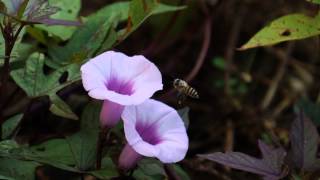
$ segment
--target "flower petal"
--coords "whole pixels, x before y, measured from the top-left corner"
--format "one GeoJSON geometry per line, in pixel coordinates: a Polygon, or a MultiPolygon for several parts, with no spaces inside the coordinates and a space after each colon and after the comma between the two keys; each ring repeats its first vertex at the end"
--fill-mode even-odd
{"type": "Polygon", "coordinates": [[[143,56],[135,56],[129,57],[120,52],[108,51],[90,60],[81,67],[83,87],[88,91],[90,96],[96,99],[107,100],[123,105],[135,105],[141,103],[152,96],[157,91],[162,89],[162,79],[161,74],[157,67],[143,56]]]}
{"type": "Polygon", "coordinates": [[[174,163],[183,160],[186,155],[188,147],[188,138],[184,133],[177,131],[176,133],[172,132],[168,134],[163,134],[165,135],[161,138],[164,138],[163,142],[157,145],[156,149],[160,149],[158,154],[157,157],[161,162],[166,163],[174,163]],[[176,138],[171,138],[174,137],[176,138]]]}
{"type": "Polygon", "coordinates": [[[135,106],[126,106],[122,114],[122,118],[124,122],[125,135],[128,142],[139,154],[150,157],[156,157],[160,160],[165,163],[169,163],[176,162],[181,160],[185,157],[188,147],[188,139],[184,124],[183,124],[182,120],[176,111],[172,108],[158,101],[153,100],[149,99],[139,105],[135,106]],[[155,137],[160,139],[159,143],[153,144],[148,142],[144,136],[155,137]],[[151,133],[146,129],[143,131],[150,134],[142,133],[136,126],[142,124],[143,124],[145,128],[155,128],[151,133]]]}

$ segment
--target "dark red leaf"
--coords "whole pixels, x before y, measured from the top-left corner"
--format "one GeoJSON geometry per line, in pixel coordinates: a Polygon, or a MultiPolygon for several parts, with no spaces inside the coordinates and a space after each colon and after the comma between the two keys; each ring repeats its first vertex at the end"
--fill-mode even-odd
{"type": "Polygon", "coordinates": [[[263,158],[263,159],[269,167],[271,169],[275,172],[277,172],[280,174],[282,170],[282,166],[284,161],[284,159],[286,156],[286,152],[283,148],[279,148],[275,149],[272,147],[264,143],[263,141],[259,140],[258,142],[260,151],[261,151],[263,158]]]}
{"type": "MultiPolygon", "coordinates": [[[[265,160],[255,158],[245,154],[238,152],[229,152],[225,153],[218,152],[214,153],[205,155],[198,155],[201,157],[230,167],[233,168],[249,172],[267,177],[270,179],[278,179],[284,176],[280,168],[276,170],[270,167],[269,164],[264,161],[265,160]]],[[[283,163],[282,161],[281,164],[283,163]]]]}
{"type": "Polygon", "coordinates": [[[23,0],[11,0],[12,7],[14,12],[17,12],[23,0]]]}
{"type": "Polygon", "coordinates": [[[272,180],[276,180],[286,176],[287,172],[283,170],[282,165],[283,167],[285,157],[287,152],[282,148],[278,148],[276,149],[270,146],[259,140],[259,147],[261,151],[263,158],[259,159],[239,152],[228,152],[224,153],[218,152],[210,154],[204,155],[198,155],[201,157],[233,168],[253,173],[264,176],[266,180],[267,179],[272,180]]]}
{"type": "Polygon", "coordinates": [[[315,168],[314,167],[316,160],[316,156],[319,139],[319,135],[317,131],[316,127],[309,118],[306,117],[303,112],[299,112],[297,117],[292,124],[291,129],[290,135],[291,145],[290,159],[295,167],[300,168],[307,170],[311,170],[315,168]]]}

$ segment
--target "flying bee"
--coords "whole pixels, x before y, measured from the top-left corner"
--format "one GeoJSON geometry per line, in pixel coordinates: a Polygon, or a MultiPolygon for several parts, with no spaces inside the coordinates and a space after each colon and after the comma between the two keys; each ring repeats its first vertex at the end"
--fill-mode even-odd
{"type": "Polygon", "coordinates": [[[179,79],[175,79],[173,82],[173,87],[179,92],[178,99],[178,104],[180,104],[181,106],[183,100],[185,100],[187,96],[193,98],[198,99],[199,97],[198,93],[193,87],[189,86],[187,82],[183,80],[179,79]]]}

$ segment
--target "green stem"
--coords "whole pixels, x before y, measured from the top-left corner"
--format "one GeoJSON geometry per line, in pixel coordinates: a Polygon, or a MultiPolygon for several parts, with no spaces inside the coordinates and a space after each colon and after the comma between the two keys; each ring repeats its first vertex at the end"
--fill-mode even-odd
{"type": "Polygon", "coordinates": [[[101,169],[102,163],[103,153],[105,141],[106,143],[108,140],[108,136],[107,138],[108,134],[109,128],[102,128],[99,133],[98,140],[97,140],[96,157],[96,168],[97,170],[101,169]]]}

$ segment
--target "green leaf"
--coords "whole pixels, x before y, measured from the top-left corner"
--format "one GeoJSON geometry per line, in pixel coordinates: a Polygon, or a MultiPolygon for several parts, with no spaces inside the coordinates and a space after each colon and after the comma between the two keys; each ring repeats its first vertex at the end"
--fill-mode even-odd
{"type": "Polygon", "coordinates": [[[215,67],[220,70],[225,70],[226,66],[224,58],[220,57],[214,57],[216,58],[212,59],[211,64],[215,67]]]}
{"type": "Polygon", "coordinates": [[[5,180],[16,180],[14,178],[8,177],[1,175],[0,174],[0,179],[5,180]]]}
{"type": "MultiPolygon", "coordinates": [[[[11,70],[19,69],[20,68],[24,67],[25,64],[25,60],[29,57],[31,53],[35,51],[36,47],[32,44],[27,43],[23,43],[19,42],[21,43],[16,44],[14,50],[11,54],[10,64],[11,66],[11,70]]],[[[3,60],[0,60],[0,67],[3,66],[4,62],[3,60]]],[[[1,55],[0,58],[1,59],[2,59],[1,55]]],[[[1,47],[1,43],[0,45],[1,47]]]]}
{"type": "Polygon", "coordinates": [[[295,180],[303,180],[303,178],[296,174],[292,174],[292,179],[295,180]]]}
{"type": "Polygon", "coordinates": [[[67,137],[66,139],[70,146],[71,150],[73,154],[73,158],[74,158],[76,162],[76,166],[79,170],[83,171],[91,169],[94,166],[96,158],[96,151],[97,141],[98,137],[97,136],[98,132],[92,131],[88,131],[84,130],[77,133],[67,137]]]}
{"type": "Polygon", "coordinates": [[[18,152],[11,154],[10,153],[10,157],[14,157],[19,159],[36,161],[42,164],[46,164],[60,169],[72,172],[78,173],[82,172],[77,169],[73,167],[76,163],[70,148],[69,145],[65,139],[54,139],[43,143],[39,145],[28,148],[22,148],[15,150],[18,152]]]}
{"type": "Polygon", "coordinates": [[[85,129],[92,130],[98,132],[100,128],[100,120],[101,103],[95,102],[90,102],[84,109],[81,118],[81,129],[85,129]]]}
{"type": "Polygon", "coordinates": [[[138,169],[134,171],[133,177],[137,179],[155,180],[159,179],[165,179],[163,178],[167,175],[166,174],[163,168],[163,165],[157,160],[149,158],[146,158],[139,161],[138,165],[138,169]]]}
{"type": "Polygon", "coordinates": [[[49,162],[49,164],[54,166],[56,167],[60,167],[60,166],[56,164],[74,165],[75,163],[69,145],[65,139],[52,139],[35,146],[33,146],[29,149],[32,151],[36,154],[37,159],[41,162],[49,162]]]}
{"type": "Polygon", "coordinates": [[[156,0],[157,4],[157,5],[154,10],[153,10],[151,14],[154,15],[163,13],[172,12],[180,10],[183,10],[187,8],[186,6],[173,6],[160,3],[158,3],[160,2],[156,0]]]}
{"type": "Polygon", "coordinates": [[[103,8],[96,13],[89,16],[85,24],[75,32],[68,43],[65,47],[49,47],[49,54],[52,58],[53,62],[47,65],[57,67],[72,63],[76,63],[80,64],[92,57],[111,48],[123,40],[143,23],[146,19],[152,15],[168,12],[179,10],[185,7],[178,7],[161,4],[154,0],[140,1],[142,0],[135,0],[130,2],[120,2],[114,3],[103,8]],[[117,28],[118,24],[127,21],[127,27],[118,31],[117,28]],[[143,2],[146,2],[146,11],[139,12],[145,7],[143,2]]]}
{"type": "Polygon", "coordinates": [[[94,166],[96,159],[96,150],[98,137],[99,127],[98,125],[99,121],[99,117],[100,111],[97,109],[100,109],[98,105],[94,104],[89,104],[84,111],[82,115],[81,122],[81,130],[77,133],[67,137],[67,141],[69,144],[73,154],[74,160],[75,158],[77,168],[82,171],[90,170],[94,166]],[[91,125],[89,124],[92,123],[91,125]]]}
{"type": "MultiPolygon", "coordinates": [[[[3,157],[16,159],[30,161],[34,161],[42,164],[46,164],[63,170],[72,172],[77,173],[91,173],[89,172],[85,172],[75,168],[75,166],[79,157],[76,157],[70,144],[67,139],[52,139],[41,144],[29,147],[21,147],[13,141],[4,141],[0,142],[0,157],[3,157]]],[[[1,160],[0,163],[1,165],[1,160]]]]}
{"type": "Polygon", "coordinates": [[[306,0],[309,2],[317,4],[320,4],[320,0],[306,0]]]}
{"type": "Polygon", "coordinates": [[[12,150],[18,148],[19,148],[19,146],[15,141],[11,140],[3,140],[5,141],[0,141],[0,156],[4,156],[8,155],[11,151],[12,150]]]}
{"type": "Polygon", "coordinates": [[[320,15],[315,17],[311,17],[301,14],[291,14],[279,18],[275,20],[261,30],[256,34],[244,45],[239,49],[242,50],[262,46],[272,45],[278,43],[282,42],[287,41],[302,39],[318,35],[320,34],[320,15]]]}
{"type": "Polygon", "coordinates": [[[2,12],[6,13],[7,11],[7,10],[6,6],[4,2],[0,1],[0,12],[2,12]]]}
{"type": "Polygon", "coordinates": [[[155,159],[149,158],[145,158],[138,163],[138,167],[147,174],[150,175],[165,175],[165,170],[164,172],[163,166],[161,162],[155,159]]]}
{"type": "Polygon", "coordinates": [[[53,95],[50,95],[50,99],[52,103],[50,107],[50,110],[52,113],[65,118],[76,120],[78,120],[78,119],[77,115],[73,113],[73,112],[69,106],[69,105],[64,102],[62,99],[55,94],[51,94],[53,95]]]}
{"type": "Polygon", "coordinates": [[[49,53],[55,63],[59,65],[64,65],[72,63],[82,64],[84,60],[94,56],[97,51],[101,46],[104,42],[108,33],[114,22],[120,17],[122,13],[121,9],[124,5],[121,3],[115,3],[114,6],[106,6],[110,8],[105,8],[98,12],[98,14],[96,15],[89,16],[85,24],[78,29],[73,35],[67,45],[63,47],[56,46],[49,49],[49,53]],[[102,17],[101,11],[106,12],[102,17]],[[117,11],[115,7],[120,7],[117,11]],[[113,9],[115,11],[109,11],[113,9]]]}
{"type": "Polygon", "coordinates": [[[299,112],[300,108],[306,115],[306,116],[310,118],[316,125],[320,125],[320,105],[312,102],[310,99],[306,98],[301,98],[297,103],[295,109],[296,112],[299,112]]]}
{"type": "Polygon", "coordinates": [[[182,119],[186,128],[186,130],[189,126],[190,121],[189,120],[189,113],[190,109],[189,107],[185,107],[176,111],[178,112],[178,113],[182,119]]]}
{"type": "MultiPolygon", "coordinates": [[[[51,16],[51,18],[56,19],[63,20],[76,21],[80,10],[81,8],[81,0],[71,0],[73,1],[67,0],[49,0],[49,4],[52,6],[57,7],[60,9],[58,12],[51,16]]],[[[56,26],[37,25],[35,26],[46,31],[50,34],[60,37],[62,40],[66,40],[70,38],[73,33],[76,29],[76,27],[56,26]]]]}
{"type": "Polygon", "coordinates": [[[90,19],[103,19],[107,17],[116,16],[118,16],[120,21],[124,21],[127,20],[128,17],[129,5],[130,2],[128,1],[124,2],[117,2],[106,6],[102,8],[93,14],[87,17],[90,19]]]}
{"type": "Polygon", "coordinates": [[[110,179],[118,176],[118,172],[116,167],[114,163],[113,163],[111,158],[109,157],[104,157],[102,161],[102,169],[100,170],[90,171],[89,173],[97,178],[102,179],[110,179]]]}
{"type": "Polygon", "coordinates": [[[30,26],[28,26],[27,25],[26,30],[28,33],[29,34],[35,39],[43,44],[47,44],[47,40],[42,30],[38,28],[30,26]]]}
{"type": "Polygon", "coordinates": [[[21,69],[15,70],[11,72],[11,76],[20,87],[26,92],[29,97],[33,98],[47,95],[51,97],[51,101],[52,99],[54,104],[53,104],[50,109],[54,113],[61,116],[73,119],[77,119],[74,113],[72,113],[70,108],[65,103],[61,103],[61,98],[58,99],[56,93],[63,88],[79,80],[80,80],[79,66],[72,64],[68,66],[63,67],[53,72],[46,76],[43,71],[44,63],[44,54],[34,53],[27,59],[25,67],[21,69]],[[66,81],[62,83],[59,82],[59,80],[66,71],[68,76],[66,81]],[[62,107],[65,110],[61,110],[62,107]]]}
{"type": "Polygon", "coordinates": [[[73,167],[75,163],[71,151],[68,144],[65,139],[53,139],[36,146],[28,147],[21,147],[13,141],[0,142],[0,157],[12,158],[21,160],[32,161],[38,162],[38,163],[50,165],[54,167],[73,172],[81,172],[73,167]]]}
{"type": "MultiPolygon", "coordinates": [[[[2,1],[6,8],[6,13],[11,12],[17,13],[18,9],[14,9],[18,7],[14,7],[14,3],[13,5],[12,0],[1,0],[1,3],[2,1]]],[[[20,0],[21,2],[24,0],[20,0]]],[[[3,15],[2,13],[1,15],[3,15]]]]}
{"type": "Polygon", "coordinates": [[[7,179],[23,180],[30,179],[35,179],[35,170],[40,164],[30,161],[24,161],[11,158],[1,158],[0,156],[0,175],[1,175],[8,178],[7,179]]]}
{"type": "Polygon", "coordinates": [[[11,76],[22,89],[26,92],[29,97],[35,97],[47,95],[54,88],[60,77],[62,73],[58,71],[56,71],[47,76],[43,73],[44,59],[44,54],[34,53],[27,59],[25,69],[19,69],[11,72],[11,76]]]}
{"type": "Polygon", "coordinates": [[[169,12],[173,12],[179,10],[181,10],[185,8],[185,6],[172,6],[159,3],[157,0],[132,0],[130,4],[130,6],[128,14],[128,24],[126,28],[127,29],[122,30],[120,33],[121,40],[123,40],[134,31],[149,17],[153,15],[169,12]]]}
{"type": "Polygon", "coordinates": [[[172,166],[175,171],[180,178],[181,179],[186,180],[190,180],[190,178],[187,172],[183,170],[180,166],[176,164],[172,164],[172,166]]]}
{"type": "MultiPolygon", "coordinates": [[[[134,30],[148,17],[154,14],[167,12],[181,9],[181,7],[163,5],[154,0],[148,0],[148,10],[144,12],[135,12],[143,5],[143,1],[132,1],[132,3],[124,2],[115,3],[104,8],[97,13],[88,17],[87,22],[75,32],[65,47],[49,47],[49,54],[53,60],[47,59],[46,64],[56,69],[48,75],[43,74],[44,56],[36,53],[31,55],[27,60],[25,68],[16,70],[11,72],[11,76],[20,87],[26,92],[28,96],[33,98],[35,97],[44,96],[55,97],[57,92],[68,85],[79,80],[80,80],[80,65],[93,56],[110,48],[130,34],[134,30]],[[116,30],[118,24],[128,19],[129,15],[129,11],[135,20],[132,27],[128,27],[121,31],[116,30]],[[59,80],[66,71],[68,74],[67,82],[59,83],[59,80]],[[130,5],[131,10],[128,9],[130,5]]],[[[66,104],[61,104],[59,100],[56,100],[50,109],[55,114],[65,117],[74,118],[74,114],[70,113],[70,109],[63,110],[66,104]]]]}
{"type": "Polygon", "coordinates": [[[6,139],[10,137],[20,122],[23,116],[23,114],[18,114],[14,116],[5,121],[2,126],[2,139],[6,139]]]}

